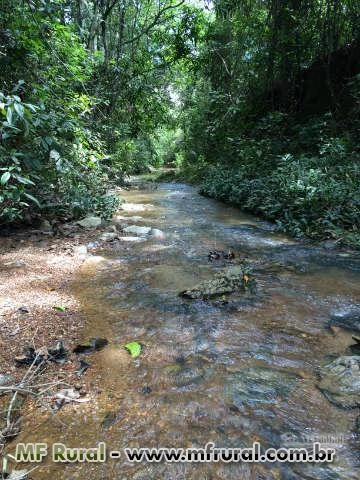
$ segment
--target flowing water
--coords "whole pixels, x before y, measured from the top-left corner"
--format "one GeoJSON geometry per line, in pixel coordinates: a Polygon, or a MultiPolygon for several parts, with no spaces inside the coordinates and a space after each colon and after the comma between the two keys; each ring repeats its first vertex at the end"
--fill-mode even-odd
{"type": "Polygon", "coordinates": [[[70,446],[91,447],[104,440],[109,450],[127,447],[203,447],[210,441],[220,447],[245,447],[258,440],[264,448],[281,446],[288,437],[303,439],[305,435],[337,436],[337,460],[331,465],[290,464],[162,463],[129,463],[124,457],[101,464],[46,464],[33,473],[34,479],[112,479],[161,480],[274,479],[354,480],[360,478],[359,444],[351,436],[358,411],[341,409],[331,404],[316,387],[320,366],[345,352],[351,341],[351,333],[341,330],[332,331],[327,327],[331,317],[360,309],[360,259],[352,254],[306,245],[274,232],[273,226],[227,205],[201,197],[191,186],[167,183],[155,189],[139,189],[124,193],[128,202],[150,204],[147,211],[123,214],[144,217],[136,220],[138,225],[147,225],[161,229],[166,234],[166,239],[148,239],[140,243],[122,242],[118,248],[85,262],[80,275],[74,282],[73,290],[82,303],[87,322],[83,340],[93,336],[106,336],[110,341],[109,346],[89,357],[92,367],[86,374],[95,392],[91,403],[67,405],[54,416],[26,419],[20,441],[63,442],[70,446]],[[178,294],[232,262],[225,260],[209,262],[207,255],[210,250],[226,250],[230,248],[236,252],[235,263],[244,258],[253,265],[258,291],[245,293],[227,303],[182,299],[178,294]],[[133,360],[122,346],[129,341],[139,341],[143,346],[142,356],[133,360]]]}

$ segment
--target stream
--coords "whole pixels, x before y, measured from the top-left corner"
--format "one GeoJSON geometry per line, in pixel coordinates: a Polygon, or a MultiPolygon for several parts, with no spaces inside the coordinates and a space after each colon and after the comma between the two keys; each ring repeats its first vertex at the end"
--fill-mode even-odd
{"type": "Polygon", "coordinates": [[[341,328],[329,329],[329,319],[360,312],[360,257],[355,254],[302,243],[276,232],[273,225],[225,204],[200,196],[192,186],[165,182],[154,189],[140,183],[137,188],[124,192],[126,202],[147,205],[145,211],[119,212],[125,217],[140,217],[126,223],[155,227],[164,232],[165,238],[149,238],[140,242],[119,242],[119,248],[101,251],[86,260],[72,287],[82,306],[87,323],[83,335],[84,342],[93,335],[110,339],[107,347],[91,356],[91,367],[86,374],[97,393],[90,403],[65,405],[57,414],[46,417],[26,416],[19,441],[62,442],[70,446],[95,446],[99,442],[106,442],[108,450],[129,447],[203,447],[210,441],[218,447],[248,447],[259,441],[263,449],[283,446],[286,440],[333,436],[336,441],[336,460],[333,464],[272,463],[130,463],[124,456],[102,463],[78,464],[43,464],[33,475],[34,479],[99,480],[103,479],[144,480],[301,480],[360,480],[360,447],[352,434],[359,409],[342,409],[331,403],[317,387],[320,367],[343,354],[351,343],[351,332],[341,328]],[[247,291],[228,301],[184,300],[178,293],[210,277],[218,270],[244,259],[252,266],[257,288],[255,292],[247,291]],[[209,250],[235,251],[235,260],[208,260],[209,250]],[[133,359],[122,346],[131,341],[138,341],[143,347],[140,357],[133,359]]]}

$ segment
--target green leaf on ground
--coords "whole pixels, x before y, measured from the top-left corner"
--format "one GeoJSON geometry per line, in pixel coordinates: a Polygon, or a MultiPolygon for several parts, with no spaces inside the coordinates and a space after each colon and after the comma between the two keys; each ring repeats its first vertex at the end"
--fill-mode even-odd
{"type": "Polygon", "coordinates": [[[66,311],[66,307],[62,305],[58,305],[53,307],[54,309],[59,311],[64,312],[66,311]]]}
{"type": "Polygon", "coordinates": [[[136,342],[132,342],[128,343],[124,346],[128,351],[130,354],[132,358],[136,358],[141,354],[141,350],[142,348],[140,343],[136,342]]]}

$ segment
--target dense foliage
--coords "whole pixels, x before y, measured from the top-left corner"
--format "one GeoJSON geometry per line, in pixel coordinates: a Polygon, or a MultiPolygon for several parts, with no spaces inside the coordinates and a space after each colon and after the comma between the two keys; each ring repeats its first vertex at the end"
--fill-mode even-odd
{"type": "Polygon", "coordinates": [[[179,168],[186,179],[201,184],[202,193],[230,202],[275,221],[280,229],[296,236],[306,235],[315,238],[335,238],[354,245],[359,243],[359,224],[360,36],[360,15],[357,0],[240,0],[130,0],[0,0],[0,223],[9,223],[49,216],[76,217],[91,211],[110,218],[118,199],[108,193],[113,183],[122,183],[125,175],[164,165],[179,168]]]}
{"type": "Polygon", "coordinates": [[[116,204],[116,198],[106,195],[111,182],[121,182],[125,173],[137,172],[158,161],[155,141],[162,126],[167,124],[170,101],[169,82],[172,66],[190,58],[199,34],[198,20],[199,10],[181,0],[177,1],[79,0],[2,0],[0,10],[0,202],[0,224],[23,220],[32,221],[41,215],[72,217],[92,211],[109,217],[116,204]]]}
{"type": "Polygon", "coordinates": [[[185,160],[183,168],[186,177],[201,184],[202,193],[239,205],[242,208],[276,221],[280,229],[297,236],[305,235],[318,238],[336,238],[346,243],[359,244],[360,199],[359,194],[360,170],[359,163],[360,147],[358,143],[360,128],[360,15],[357,2],[350,0],[339,2],[331,0],[304,1],[298,0],[239,1],[231,0],[216,0],[213,19],[210,24],[197,66],[195,87],[185,90],[185,110],[183,114],[185,137],[185,160]]]}

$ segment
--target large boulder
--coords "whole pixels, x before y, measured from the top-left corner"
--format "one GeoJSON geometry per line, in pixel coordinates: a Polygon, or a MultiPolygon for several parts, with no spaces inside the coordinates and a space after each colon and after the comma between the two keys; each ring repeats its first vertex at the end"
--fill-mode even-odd
{"type": "Polygon", "coordinates": [[[222,271],[214,275],[212,279],[203,281],[192,288],[184,291],[180,293],[180,296],[192,299],[207,299],[227,294],[230,294],[237,291],[245,291],[246,287],[254,284],[254,280],[250,280],[249,275],[245,273],[243,268],[240,266],[233,266],[222,271]]]}
{"type": "Polygon", "coordinates": [[[342,408],[353,408],[360,407],[360,356],[342,356],[322,368],[321,373],[321,380],[318,385],[319,388],[330,402],[342,408]]]}

